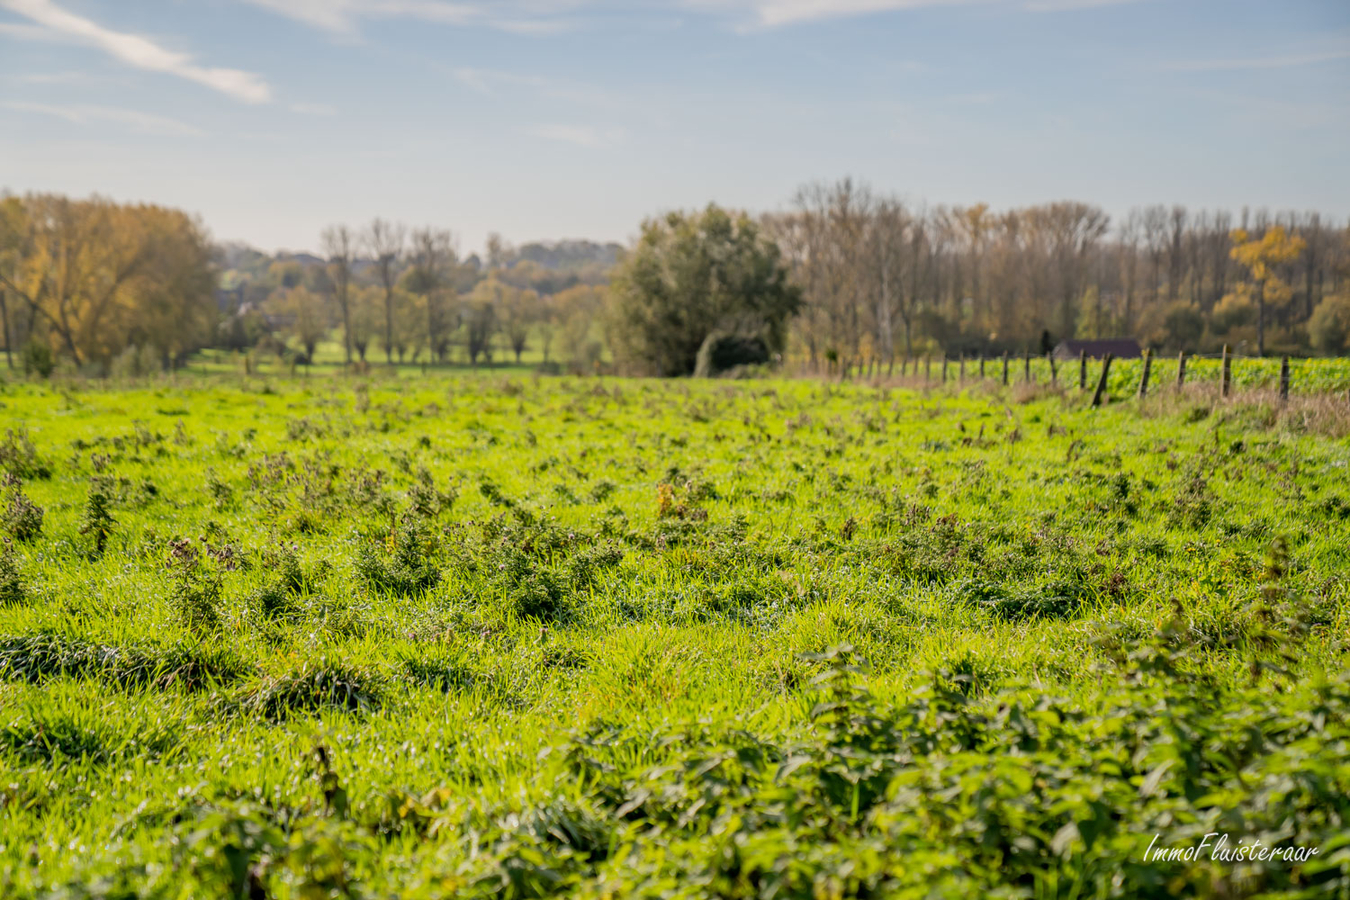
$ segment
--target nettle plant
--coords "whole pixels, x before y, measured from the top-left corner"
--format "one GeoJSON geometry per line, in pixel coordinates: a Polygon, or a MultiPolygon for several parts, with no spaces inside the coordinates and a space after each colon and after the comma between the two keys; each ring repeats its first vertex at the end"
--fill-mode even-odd
{"type": "Polygon", "coordinates": [[[172,574],[173,582],[170,597],[170,603],[182,623],[193,633],[204,634],[218,631],[222,622],[223,581],[220,573],[205,549],[206,539],[203,535],[197,543],[185,538],[170,541],[166,566],[172,574]]]}
{"type": "Polygon", "coordinates": [[[4,488],[3,513],[1,519],[4,531],[14,539],[23,542],[33,541],[41,534],[44,516],[43,508],[33,503],[22,490],[22,483],[19,478],[7,471],[0,480],[0,487],[4,488]]]}

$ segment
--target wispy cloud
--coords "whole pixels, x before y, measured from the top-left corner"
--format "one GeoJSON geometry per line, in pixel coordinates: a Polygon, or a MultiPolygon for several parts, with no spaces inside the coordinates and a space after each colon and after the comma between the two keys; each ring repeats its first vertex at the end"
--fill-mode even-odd
{"type": "Polygon", "coordinates": [[[848,17],[915,8],[964,4],[973,0],[757,0],[753,6],[760,25],[771,27],[831,18],[848,17]]]}
{"type": "Polygon", "coordinates": [[[1138,0],[682,0],[684,6],[697,11],[729,13],[749,17],[750,28],[771,28],[834,19],[936,7],[973,6],[1003,6],[1035,12],[1049,12],[1082,9],[1133,2],[1138,0]]]}
{"type": "Polygon", "coordinates": [[[617,128],[601,129],[585,125],[545,124],[526,129],[526,134],[552,141],[570,144],[589,149],[599,149],[612,146],[623,140],[625,133],[622,129],[617,128]]]}
{"type": "Polygon", "coordinates": [[[1130,2],[1135,2],[1135,0],[1030,0],[1025,5],[1025,9],[1034,12],[1054,12],[1080,10],[1119,5],[1130,2]]]}
{"type": "Polygon", "coordinates": [[[110,122],[127,126],[136,131],[150,135],[173,137],[201,137],[206,134],[199,128],[174,119],[136,110],[108,106],[86,105],[72,105],[68,106],[16,101],[0,102],[0,108],[26,113],[55,117],[72,123],[85,125],[97,122],[110,122]]]}
{"type": "Polygon", "coordinates": [[[581,0],[550,2],[504,2],[500,0],[467,3],[450,0],[242,0],[248,3],[343,38],[358,38],[362,21],[386,19],[409,19],[436,24],[455,26],[476,25],[523,35],[550,34],[571,29],[571,23],[556,15],[584,4],[581,0]]]}
{"type": "Polygon", "coordinates": [[[99,48],[121,62],[139,69],[173,75],[202,85],[247,103],[265,103],[271,99],[271,88],[259,75],[237,69],[204,67],[197,64],[189,54],[170,50],[141,35],[112,30],[82,16],[69,12],[49,0],[0,0],[0,7],[26,17],[37,24],[45,34],[29,37],[44,37],[51,35],[99,48]]]}
{"type": "Polygon", "coordinates": [[[1215,71],[1271,69],[1296,67],[1350,59],[1350,47],[1341,49],[1318,52],[1277,56],[1259,56],[1219,59],[1179,61],[1163,65],[1161,68],[1168,71],[1190,71],[1194,72],[1215,71]]]}

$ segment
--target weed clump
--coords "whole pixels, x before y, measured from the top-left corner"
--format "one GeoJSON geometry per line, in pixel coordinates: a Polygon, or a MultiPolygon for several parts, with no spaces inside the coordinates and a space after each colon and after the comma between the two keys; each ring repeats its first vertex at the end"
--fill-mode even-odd
{"type": "Polygon", "coordinates": [[[564,581],[552,567],[538,562],[519,547],[507,545],[501,549],[495,573],[489,582],[489,603],[510,618],[539,620],[545,622],[555,622],[567,618],[571,612],[564,581]]]}
{"type": "Polygon", "coordinates": [[[109,646],[55,633],[36,632],[28,634],[0,636],[0,680],[42,684],[59,677],[96,678],[125,687],[152,686],[161,689],[172,687],[194,692],[238,681],[252,672],[252,667],[229,648],[200,643],[163,646],[149,645],[109,646]]]}
{"type": "Polygon", "coordinates": [[[26,430],[21,429],[17,432],[7,428],[4,440],[0,444],[0,468],[6,471],[13,478],[23,480],[45,480],[51,478],[52,470],[50,462],[40,455],[26,430]]]}
{"type": "Polygon", "coordinates": [[[43,508],[33,503],[21,489],[21,482],[13,474],[5,473],[4,482],[7,492],[3,516],[0,520],[3,524],[3,530],[16,540],[23,542],[35,540],[41,533],[44,516],[43,508]]]}
{"type": "Polygon", "coordinates": [[[245,694],[244,708],[271,720],[283,720],[297,713],[313,713],[328,709],[357,713],[376,708],[381,702],[382,687],[378,679],[359,669],[337,662],[320,660],[304,663],[298,670],[283,676],[266,679],[245,694]]]}
{"type": "Polygon", "coordinates": [[[356,564],[357,572],[369,586],[375,589],[388,591],[399,597],[407,597],[424,593],[438,585],[442,577],[433,560],[438,546],[435,537],[418,518],[406,517],[390,531],[381,551],[369,546],[365,547],[356,564]]]}
{"type": "Polygon", "coordinates": [[[18,565],[18,561],[11,542],[7,538],[0,547],[0,607],[23,605],[27,598],[27,592],[18,565]]]}
{"type": "Polygon", "coordinates": [[[306,587],[306,579],[300,564],[296,544],[282,544],[278,547],[264,552],[263,567],[272,574],[270,578],[253,596],[264,619],[293,619],[299,611],[299,600],[306,587]]]}
{"type": "Polygon", "coordinates": [[[90,535],[93,542],[92,554],[96,558],[102,556],[116,520],[110,512],[111,500],[106,482],[96,478],[90,490],[86,504],[80,530],[81,535],[90,535]]]}
{"type": "Polygon", "coordinates": [[[190,630],[197,634],[215,631],[220,627],[223,586],[220,574],[204,560],[203,555],[189,539],[170,541],[170,557],[167,565],[174,576],[170,602],[183,624],[190,630]]]}

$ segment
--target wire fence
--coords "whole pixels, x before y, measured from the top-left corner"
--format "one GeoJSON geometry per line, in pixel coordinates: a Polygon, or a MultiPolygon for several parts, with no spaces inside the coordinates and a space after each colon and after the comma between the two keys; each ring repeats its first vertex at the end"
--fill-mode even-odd
{"type": "MultiPolygon", "coordinates": [[[[803,374],[830,374],[849,380],[876,379],[928,386],[970,384],[984,382],[1005,383],[1011,386],[1029,382],[1095,390],[1105,361],[1088,357],[1083,366],[1078,358],[1025,356],[945,358],[938,356],[896,359],[892,364],[870,364],[839,371],[803,374]]],[[[1288,392],[1292,395],[1344,394],[1350,390],[1350,358],[1296,358],[1229,356],[1230,391],[1280,390],[1281,372],[1286,360],[1289,368],[1288,392]]],[[[1138,392],[1145,364],[1144,358],[1112,359],[1104,392],[1115,398],[1138,392]]],[[[1184,356],[1184,384],[1207,384],[1221,388],[1223,354],[1198,354],[1184,356]]],[[[1149,364],[1149,393],[1176,386],[1181,357],[1154,356],[1149,364]]]]}

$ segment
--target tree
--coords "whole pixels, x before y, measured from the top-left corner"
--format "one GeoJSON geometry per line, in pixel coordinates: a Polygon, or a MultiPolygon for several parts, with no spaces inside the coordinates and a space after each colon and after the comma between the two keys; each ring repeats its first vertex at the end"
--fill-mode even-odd
{"type": "Polygon", "coordinates": [[[78,365],[91,361],[104,366],[128,345],[153,345],[166,363],[201,345],[213,332],[215,274],[210,247],[200,223],[181,212],[151,205],[122,205],[97,197],[80,201],[54,195],[32,194],[21,199],[18,208],[6,200],[4,260],[0,260],[0,285],[9,300],[22,304],[28,340],[52,344],[78,365]]]}
{"type": "Polygon", "coordinates": [[[793,285],[777,244],[766,236],[747,215],[733,215],[712,204],[699,214],[674,213],[644,223],[638,244],[617,268],[610,292],[614,301],[616,348],[632,363],[662,375],[691,375],[704,341],[719,334],[759,338],[771,349],[782,349],[787,321],[801,307],[801,291],[793,285]]]}
{"type": "Polygon", "coordinates": [[[1334,355],[1350,350],[1350,294],[1342,294],[1326,295],[1315,309],[1309,320],[1308,329],[1310,340],[1314,348],[1324,353],[1334,355]]]}
{"type": "Polygon", "coordinates": [[[365,234],[365,242],[373,256],[377,275],[384,294],[385,329],[384,344],[388,363],[393,364],[393,349],[396,343],[394,326],[396,269],[404,250],[405,230],[402,225],[390,223],[377,217],[369,225],[365,234]]]}
{"type": "Polygon", "coordinates": [[[493,352],[492,341],[498,325],[497,312],[505,286],[491,276],[479,283],[469,295],[464,316],[466,327],[466,351],[471,364],[476,366],[481,355],[490,366],[493,352]]]}
{"type": "Polygon", "coordinates": [[[361,362],[365,364],[367,351],[372,337],[379,329],[379,310],[381,303],[381,293],[378,287],[353,284],[351,288],[351,310],[350,315],[351,343],[361,362]]]}
{"type": "Polygon", "coordinates": [[[356,238],[348,226],[340,224],[325,228],[321,237],[324,251],[327,256],[335,290],[335,296],[342,320],[344,335],[345,363],[350,365],[353,351],[350,294],[351,275],[355,252],[356,238]]]}
{"type": "Polygon", "coordinates": [[[411,237],[410,266],[403,279],[403,288],[421,297],[426,312],[426,340],[430,357],[443,361],[449,346],[449,313],[445,306],[444,297],[452,276],[451,270],[457,262],[455,239],[450,231],[427,228],[414,230],[411,237]]]}
{"type": "Polygon", "coordinates": [[[502,329],[518,365],[525,349],[532,324],[539,318],[539,297],[533,290],[524,290],[514,287],[508,287],[503,293],[501,306],[502,314],[502,329]]]}
{"type": "Polygon", "coordinates": [[[1290,292],[1287,286],[1274,272],[1274,266],[1297,259],[1305,247],[1303,238],[1289,235],[1282,226],[1276,225],[1266,229],[1260,238],[1251,237],[1245,229],[1237,229],[1232,234],[1232,258],[1247,268],[1251,278],[1251,290],[1257,310],[1257,355],[1264,355],[1265,343],[1266,309],[1269,292],[1285,300],[1290,292]]]}
{"type": "Polygon", "coordinates": [[[304,349],[305,357],[303,361],[306,365],[312,364],[317,345],[323,338],[327,330],[327,323],[322,304],[322,296],[311,291],[302,285],[285,290],[281,304],[288,314],[293,317],[292,331],[304,349]]]}

